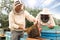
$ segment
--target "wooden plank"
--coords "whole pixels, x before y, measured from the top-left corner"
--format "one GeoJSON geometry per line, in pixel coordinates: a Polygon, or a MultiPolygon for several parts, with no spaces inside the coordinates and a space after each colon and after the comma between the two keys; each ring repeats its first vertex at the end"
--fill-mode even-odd
{"type": "Polygon", "coordinates": [[[34,39],[36,38],[27,38],[27,40],[47,40],[43,38],[34,39]]]}
{"type": "Polygon", "coordinates": [[[0,34],[0,37],[5,37],[5,34],[0,34]]]}

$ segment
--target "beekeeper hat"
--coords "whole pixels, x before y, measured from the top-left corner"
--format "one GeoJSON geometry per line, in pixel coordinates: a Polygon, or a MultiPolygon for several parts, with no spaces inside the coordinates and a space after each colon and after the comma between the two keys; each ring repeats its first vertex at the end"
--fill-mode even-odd
{"type": "Polygon", "coordinates": [[[21,3],[23,2],[20,0],[14,0],[14,3],[18,1],[21,3]]]}
{"type": "Polygon", "coordinates": [[[22,4],[24,5],[22,1],[20,0],[14,0],[13,9],[13,10],[18,6],[22,4]]]}
{"type": "Polygon", "coordinates": [[[14,0],[14,5],[18,6],[18,5],[23,4],[21,0],[14,0]],[[17,4],[18,4],[18,5],[17,4]]]}
{"type": "Polygon", "coordinates": [[[42,12],[39,13],[41,14],[52,14],[49,10],[48,8],[44,8],[42,11],[42,12]]]}

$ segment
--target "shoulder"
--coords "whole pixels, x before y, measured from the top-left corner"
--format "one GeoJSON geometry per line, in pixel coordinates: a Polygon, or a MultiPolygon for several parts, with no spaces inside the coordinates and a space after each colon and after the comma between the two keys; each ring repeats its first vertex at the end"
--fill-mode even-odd
{"type": "Polygon", "coordinates": [[[38,16],[42,13],[40,12],[36,15],[38,16]]]}
{"type": "Polygon", "coordinates": [[[9,14],[9,15],[13,15],[14,14],[12,10],[9,14]]]}
{"type": "Polygon", "coordinates": [[[29,13],[26,9],[24,12],[25,13],[29,13]]]}
{"type": "Polygon", "coordinates": [[[10,17],[13,17],[14,15],[13,11],[12,10],[9,14],[10,17]]]}

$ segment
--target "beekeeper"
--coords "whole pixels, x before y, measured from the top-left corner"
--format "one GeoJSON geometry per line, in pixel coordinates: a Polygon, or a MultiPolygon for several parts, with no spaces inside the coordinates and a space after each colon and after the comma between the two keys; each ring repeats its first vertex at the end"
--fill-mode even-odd
{"type": "Polygon", "coordinates": [[[53,28],[53,26],[55,26],[54,18],[53,17],[49,10],[50,9],[44,8],[42,11],[37,14],[36,18],[40,21],[39,23],[40,27],[42,25],[46,26],[45,25],[49,27],[49,28],[53,28]]]}
{"type": "Polygon", "coordinates": [[[30,13],[23,9],[25,8],[23,4],[19,1],[14,1],[13,9],[12,10],[9,14],[9,27],[11,31],[12,36],[11,34],[12,38],[11,36],[12,39],[10,40],[20,40],[21,36],[22,38],[24,33],[25,27],[25,18],[31,22],[34,22],[34,24],[37,22],[36,17],[35,19],[32,15],[28,14],[30,13]]]}

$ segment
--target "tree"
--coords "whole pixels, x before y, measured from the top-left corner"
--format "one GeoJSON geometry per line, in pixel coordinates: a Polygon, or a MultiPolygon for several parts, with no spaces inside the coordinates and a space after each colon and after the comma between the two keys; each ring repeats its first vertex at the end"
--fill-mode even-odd
{"type": "Polygon", "coordinates": [[[1,0],[0,6],[1,4],[0,9],[0,22],[2,25],[2,27],[8,27],[8,13],[11,11],[12,7],[13,0],[1,0]]]}
{"type": "Polygon", "coordinates": [[[2,26],[0,27],[7,27],[8,25],[8,15],[2,14],[1,15],[1,22],[2,26]]]}

